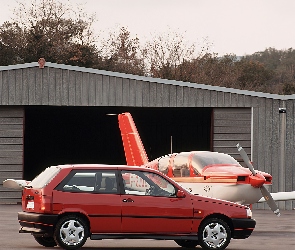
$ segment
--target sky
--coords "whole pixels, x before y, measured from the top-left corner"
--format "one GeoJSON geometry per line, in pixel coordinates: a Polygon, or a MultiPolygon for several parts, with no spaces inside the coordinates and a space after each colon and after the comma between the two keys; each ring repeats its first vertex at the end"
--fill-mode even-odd
{"type": "MultiPolygon", "coordinates": [[[[282,49],[295,48],[295,34],[294,30],[295,18],[294,12],[295,6],[295,0],[69,0],[74,4],[83,4],[84,8],[87,13],[96,13],[97,20],[94,27],[95,31],[98,33],[102,31],[106,32],[118,29],[118,27],[126,27],[130,32],[132,37],[136,36],[143,42],[158,34],[163,34],[171,32],[175,32],[183,35],[186,43],[191,44],[195,43],[200,47],[205,46],[204,41],[210,44],[210,51],[220,55],[229,54],[234,54],[241,56],[264,50],[270,47],[280,50],[282,49]]],[[[9,21],[13,15],[12,9],[17,5],[17,0],[0,0],[0,26],[5,21],[9,21]]]]}

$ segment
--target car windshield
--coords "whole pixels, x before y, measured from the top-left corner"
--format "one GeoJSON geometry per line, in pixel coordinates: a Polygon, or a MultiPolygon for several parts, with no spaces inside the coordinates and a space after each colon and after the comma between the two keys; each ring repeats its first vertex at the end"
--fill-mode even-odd
{"type": "Polygon", "coordinates": [[[60,167],[56,166],[52,166],[47,168],[46,169],[33,179],[33,181],[29,183],[29,186],[33,188],[42,188],[46,185],[57,175],[60,170],[60,167]]]}

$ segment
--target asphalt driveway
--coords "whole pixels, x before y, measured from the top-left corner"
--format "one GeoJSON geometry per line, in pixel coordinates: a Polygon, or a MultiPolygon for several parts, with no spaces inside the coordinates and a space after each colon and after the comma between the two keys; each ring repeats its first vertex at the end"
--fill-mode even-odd
{"type": "MultiPolygon", "coordinates": [[[[277,217],[269,210],[253,210],[253,217],[257,222],[257,226],[253,233],[248,239],[242,240],[232,240],[227,249],[230,250],[271,250],[286,249],[284,250],[294,249],[295,243],[295,210],[289,211],[281,211],[281,217],[277,217]]],[[[20,250],[57,249],[61,248],[46,248],[39,245],[30,234],[18,234],[19,226],[17,219],[17,212],[22,210],[20,205],[0,205],[0,229],[1,235],[0,250],[20,250]]],[[[134,250],[147,249],[156,250],[160,249],[171,250],[182,249],[172,241],[146,240],[110,240],[94,241],[88,240],[82,249],[85,250],[98,249],[102,250],[111,249],[130,249],[134,250]]],[[[200,247],[195,248],[200,250],[200,247]]]]}

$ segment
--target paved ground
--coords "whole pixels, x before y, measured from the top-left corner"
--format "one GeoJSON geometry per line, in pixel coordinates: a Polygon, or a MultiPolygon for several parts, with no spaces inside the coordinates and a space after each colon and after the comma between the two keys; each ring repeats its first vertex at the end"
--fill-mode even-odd
{"type": "MultiPolygon", "coordinates": [[[[232,240],[227,250],[276,250],[280,249],[287,250],[295,249],[295,211],[281,211],[282,213],[281,217],[277,218],[271,211],[265,210],[253,210],[253,216],[257,223],[256,229],[248,239],[242,240],[232,240]]],[[[18,234],[19,225],[17,219],[17,212],[22,210],[19,205],[0,205],[0,250],[33,250],[50,249],[38,245],[30,234],[18,234]]],[[[82,250],[102,249],[100,250],[115,249],[137,250],[144,249],[158,250],[160,249],[171,250],[182,249],[172,241],[140,240],[110,240],[94,241],[88,240],[82,250]]],[[[54,250],[59,248],[50,248],[54,250]]],[[[200,249],[198,246],[196,249],[200,249]]]]}

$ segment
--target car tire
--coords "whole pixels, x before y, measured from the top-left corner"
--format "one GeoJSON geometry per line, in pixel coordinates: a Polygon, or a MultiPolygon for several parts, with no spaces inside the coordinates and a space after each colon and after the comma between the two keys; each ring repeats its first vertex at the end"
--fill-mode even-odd
{"type": "Polygon", "coordinates": [[[38,235],[33,235],[35,240],[41,245],[45,247],[55,247],[57,244],[54,239],[53,237],[46,237],[38,235]]]}
{"type": "Polygon", "coordinates": [[[231,231],[227,223],[221,219],[215,218],[210,218],[201,223],[198,233],[198,241],[200,245],[203,249],[210,250],[222,250],[226,248],[230,242],[231,238],[231,231]]]}
{"type": "Polygon", "coordinates": [[[198,241],[196,240],[175,240],[176,243],[180,246],[186,248],[194,248],[198,245],[198,241]]]}
{"type": "Polygon", "coordinates": [[[88,237],[89,233],[89,229],[87,224],[84,219],[78,216],[74,215],[69,215],[64,217],[63,217],[57,222],[56,227],[54,233],[54,238],[57,243],[61,248],[66,249],[72,250],[73,249],[78,249],[82,247],[85,243],[88,237]]]}

